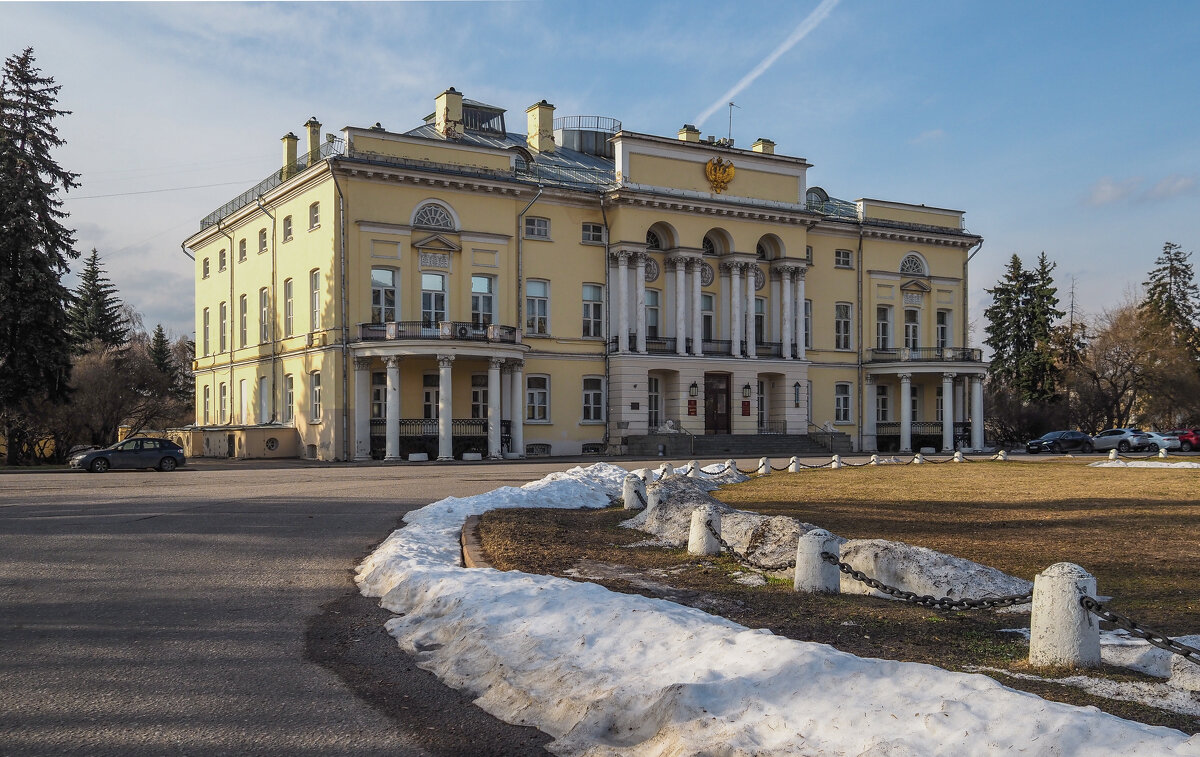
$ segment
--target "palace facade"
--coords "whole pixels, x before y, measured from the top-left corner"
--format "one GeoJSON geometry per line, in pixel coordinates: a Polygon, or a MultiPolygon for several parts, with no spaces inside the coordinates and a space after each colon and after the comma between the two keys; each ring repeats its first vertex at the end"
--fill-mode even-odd
{"type": "Polygon", "coordinates": [[[327,460],[488,457],[631,451],[688,454],[702,438],[755,438],[784,446],[809,440],[861,450],[982,448],[981,351],[968,347],[967,261],[983,239],[965,230],[961,211],[873,199],[839,200],[807,182],[808,161],[779,154],[767,138],[744,150],[685,125],[674,138],[637,133],[606,117],[560,117],[545,99],[526,109],[526,134],[509,133],[504,109],[466,99],[452,88],[439,95],[425,123],[407,131],[351,127],[326,135],[314,117],[304,126],[305,138],[284,136],[282,169],[211,214],[184,244],[196,259],[196,425],[175,433],[192,455],[299,456],[327,460]]]}

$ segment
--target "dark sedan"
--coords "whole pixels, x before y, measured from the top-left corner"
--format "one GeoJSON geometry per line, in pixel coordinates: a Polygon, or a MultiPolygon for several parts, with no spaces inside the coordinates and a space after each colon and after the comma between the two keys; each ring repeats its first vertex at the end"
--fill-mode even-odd
{"type": "Polygon", "coordinates": [[[133,469],[152,468],[162,471],[172,471],[187,463],[182,447],[168,439],[138,437],[126,440],[106,448],[78,453],[69,460],[70,467],[100,473],[113,469],[133,469]]]}
{"type": "Polygon", "coordinates": [[[1043,451],[1059,454],[1070,451],[1078,451],[1084,453],[1091,453],[1094,449],[1092,437],[1079,431],[1055,431],[1048,433],[1037,439],[1029,441],[1026,446],[1028,454],[1036,454],[1043,451]]]}

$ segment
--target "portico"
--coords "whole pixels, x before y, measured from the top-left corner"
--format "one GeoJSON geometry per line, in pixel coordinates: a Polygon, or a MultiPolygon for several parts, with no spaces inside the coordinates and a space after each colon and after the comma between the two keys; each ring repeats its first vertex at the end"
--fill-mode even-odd
{"type": "Polygon", "coordinates": [[[917,446],[913,438],[922,438],[925,446],[940,446],[941,451],[947,453],[965,445],[974,450],[982,450],[984,441],[982,380],[986,374],[986,364],[930,360],[890,366],[872,365],[866,369],[864,379],[863,450],[879,450],[891,446],[882,440],[899,438],[898,452],[911,454],[917,446]]]}

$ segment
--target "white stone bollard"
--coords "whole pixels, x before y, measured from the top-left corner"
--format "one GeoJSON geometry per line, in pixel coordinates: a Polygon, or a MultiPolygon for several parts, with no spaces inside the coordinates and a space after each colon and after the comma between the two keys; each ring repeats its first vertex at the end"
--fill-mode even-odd
{"type": "Polygon", "coordinates": [[[840,455],[834,454],[831,461],[831,469],[839,469],[843,467],[840,455]]]}
{"type": "Polygon", "coordinates": [[[1165,459],[1168,455],[1167,451],[1164,447],[1163,449],[1160,449],[1157,456],[1161,459],[1165,459]]]}
{"type": "Polygon", "coordinates": [[[925,462],[922,453],[918,452],[914,454],[913,461],[914,464],[921,464],[925,462]]]}
{"type": "Polygon", "coordinates": [[[1096,596],[1096,579],[1078,565],[1063,562],[1052,565],[1035,577],[1033,593],[1029,663],[1034,666],[1064,665],[1075,667],[1096,667],[1100,664],[1099,619],[1082,607],[1079,600],[1083,595],[1096,596]]]}
{"type": "Polygon", "coordinates": [[[658,476],[659,480],[663,479],[671,475],[674,469],[673,464],[664,462],[658,469],[658,476]]]}
{"type": "Polygon", "coordinates": [[[699,464],[697,460],[693,460],[689,462],[689,468],[687,476],[691,478],[698,478],[702,475],[699,464]]]}
{"type": "Polygon", "coordinates": [[[956,450],[953,457],[954,462],[960,463],[964,462],[963,452],[956,450]]]}
{"type": "Polygon", "coordinates": [[[840,558],[840,548],[836,539],[825,529],[813,529],[801,535],[798,541],[794,579],[794,591],[812,593],[814,592],[838,593],[840,585],[840,572],[838,566],[826,562],[821,556],[821,552],[828,552],[840,558]]]}
{"type": "Polygon", "coordinates": [[[660,479],[657,472],[655,469],[644,469],[643,480],[648,484],[652,483],[660,479]]]}
{"type": "Polygon", "coordinates": [[[738,474],[736,463],[733,459],[729,459],[725,461],[725,474],[738,474]]]}
{"type": "Polygon", "coordinates": [[[623,485],[624,510],[638,510],[643,509],[644,505],[642,503],[645,498],[645,482],[637,475],[631,473],[624,478],[623,485]]]}
{"type": "Polygon", "coordinates": [[[646,496],[647,504],[645,509],[647,513],[653,511],[660,503],[660,487],[653,487],[647,486],[646,491],[646,496]]]}
{"type": "Polygon", "coordinates": [[[720,544],[716,537],[711,533],[705,523],[711,521],[712,527],[717,533],[721,533],[721,516],[714,506],[706,505],[693,510],[690,527],[688,546],[688,553],[694,555],[708,556],[720,554],[720,544]]]}
{"type": "Polygon", "coordinates": [[[879,464],[878,454],[872,454],[870,460],[869,465],[875,466],[879,464]]]}
{"type": "Polygon", "coordinates": [[[1111,462],[1117,460],[1118,453],[1116,449],[1111,449],[1108,458],[1111,462]]]}
{"type": "Polygon", "coordinates": [[[759,461],[757,472],[758,475],[768,475],[771,473],[770,460],[766,457],[762,457],[759,461]]]}
{"type": "Polygon", "coordinates": [[[789,461],[787,472],[796,473],[800,471],[800,464],[799,460],[797,456],[792,456],[789,461]]]}

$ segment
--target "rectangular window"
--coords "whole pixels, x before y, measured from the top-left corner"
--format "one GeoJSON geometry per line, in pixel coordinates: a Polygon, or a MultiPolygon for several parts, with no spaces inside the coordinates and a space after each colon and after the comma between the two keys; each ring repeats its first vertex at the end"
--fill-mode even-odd
{"type": "Polygon", "coordinates": [[[313,422],[317,422],[321,420],[322,414],[322,398],[321,373],[318,371],[310,373],[311,379],[311,418],[313,422]]]}
{"type": "Polygon", "coordinates": [[[447,320],[446,313],[445,278],[444,274],[430,273],[423,273],[421,277],[422,283],[422,307],[421,316],[423,328],[437,328],[440,322],[447,320]]]}
{"type": "Polygon", "coordinates": [[[545,422],[549,420],[549,376],[530,375],[526,377],[526,420],[545,422]]]}
{"type": "Polygon", "coordinates": [[[294,418],[295,399],[294,392],[294,378],[292,374],[287,374],[284,378],[284,397],[282,419],[284,423],[291,423],[294,418]]]}
{"type": "Polygon", "coordinates": [[[755,343],[759,345],[765,344],[767,340],[766,327],[766,302],[764,298],[755,298],[755,312],[754,316],[755,336],[755,343]]]}
{"type": "Polygon", "coordinates": [[[595,223],[582,223],[582,243],[603,243],[603,225],[595,223]]]}
{"type": "Polygon", "coordinates": [[[813,419],[813,384],[811,380],[806,381],[806,417],[807,423],[812,423],[813,419]]]}
{"type": "Polygon", "coordinates": [[[715,322],[714,309],[714,296],[711,294],[701,294],[701,321],[702,341],[712,341],[714,338],[715,322]]]}
{"type": "Polygon", "coordinates": [[[546,335],[550,333],[548,316],[549,310],[549,282],[544,280],[537,280],[531,279],[526,282],[526,325],[525,330],[527,334],[546,335]]]}
{"type": "Polygon", "coordinates": [[[834,420],[839,423],[851,421],[851,386],[847,383],[839,383],[835,385],[835,408],[834,406],[835,416],[834,420]]]}
{"type": "Polygon", "coordinates": [[[320,211],[319,202],[313,202],[309,208],[309,230],[314,229],[318,227],[320,223],[320,211]]]}
{"type": "Polygon", "coordinates": [[[486,419],[488,416],[488,383],[486,374],[472,374],[471,379],[471,418],[478,419],[486,419]]]}
{"type": "Polygon", "coordinates": [[[226,383],[220,383],[218,395],[218,413],[219,423],[223,425],[227,423],[228,393],[228,389],[226,383]]]}
{"type": "Polygon", "coordinates": [[[940,422],[943,420],[943,410],[944,406],[943,393],[943,388],[939,386],[936,387],[935,400],[935,421],[940,422]]]}
{"type": "Polygon", "coordinates": [[[227,267],[227,260],[226,251],[223,249],[221,249],[218,254],[218,271],[225,271],[227,267]]]}
{"type": "Polygon", "coordinates": [[[227,347],[228,311],[228,306],[226,302],[221,302],[219,306],[219,352],[225,352],[227,347]]]}
{"type": "Polygon", "coordinates": [[[293,280],[289,278],[284,282],[285,318],[285,322],[284,337],[291,337],[294,333],[293,327],[294,317],[293,280]]]}
{"type": "Polygon", "coordinates": [[[201,265],[202,273],[202,278],[205,279],[209,278],[210,274],[210,263],[209,258],[204,258],[201,265]]]}
{"type": "Polygon", "coordinates": [[[267,250],[267,232],[265,228],[259,230],[258,237],[258,253],[263,255],[267,250]]]}
{"type": "Polygon", "coordinates": [[[904,325],[904,347],[911,349],[915,349],[919,348],[919,334],[920,330],[919,317],[919,311],[914,309],[906,309],[904,313],[905,322],[904,325]]]}
{"type": "Polygon", "coordinates": [[[240,239],[238,247],[238,258],[239,262],[244,262],[247,258],[247,243],[245,239],[240,239]]]}
{"type": "Polygon", "coordinates": [[[243,294],[239,296],[239,346],[245,348],[248,343],[248,300],[247,295],[243,294]]]}
{"type": "Polygon", "coordinates": [[[242,424],[249,424],[249,393],[246,379],[240,379],[238,388],[239,394],[238,400],[239,402],[239,410],[238,421],[242,424]]]}
{"type": "Polygon", "coordinates": [[[583,382],[583,421],[603,421],[603,402],[602,381],[601,377],[584,377],[583,382]]]}
{"type": "Polygon", "coordinates": [[[661,412],[661,400],[660,379],[651,375],[647,380],[648,398],[648,425],[651,433],[660,426],[662,425],[661,412]]]}
{"type": "Polygon", "coordinates": [[[210,343],[210,312],[208,308],[204,308],[202,315],[202,328],[203,334],[202,338],[203,354],[207,355],[211,354],[210,343]]]}
{"type": "Polygon", "coordinates": [[[912,412],[911,416],[914,421],[918,421],[923,418],[920,411],[921,407],[922,389],[921,385],[913,384],[910,389],[911,393],[911,406],[912,412]]]}
{"type": "Polygon", "coordinates": [[[485,328],[494,322],[494,291],[495,281],[494,277],[481,275],[473,275],[471,279],[472,292],[471,299],[471,312],[472,324],[477,328],[485,328]]]}
{"type": "Polygon", "coordinates": [[[812,246],[806,246],[805,256],[804,260],[808,265],[812,265],[813,261],[813,250],[812,246]]]}
{"type": "Polygon", "coordinates": [[[603,287],[595,284],[584,284],[582,288],[582,337],[603,337],[603,287]]]}
{"type": "Polygon", "coordinates": [[[853,268],[853,254],[851,250],[840,249],[835,251],[834,266],[840,268],[853,268]]]}
{"type": "Polygon", "coordinates": [[[391,269],[379,268],[373,268],[371,272],[372,304],[371,322],[376,324],[394,322],[396,318],[396,300],[395,271],[391,269]]]}
{"type": "Polygon", "coordinates": [[[386,373],[380,372],[374,372],[371,377],[371,419],[382,419],[386,418],[386,400],[387,378],[386,373]]]}
{"type": "Polygon", "coordinates": [[[879,422],[888,422],[890,419],[890,394],[889,387],[885,385],[876,385],[876,420],[879,422]]]}
{"type": "Polygon", "coordinates": [[[211,391],[211,387],[207,385],[203,387],[203,424],[207,426],[210,422],[210,411],[211,391]]]}
{"type": "Polygon", "coordinates": [[[878,306],[877,311],[876,349],[887,349],[891,347],[891,326],[892,308],[888,306],[878,306]]]}
{"type": "Polygon", "coordinates": [[[804,315],[803,332],[804,345],[806,349],[811,349],[813,342],[813,305],[810,299],[804,300],[804,315]]]}
{"type": "Polygon", "coordinates": [[[851,318],[852,309],[850,303],[835,303],[835,341],[834,348],[841,350],[847,350],[851,349],[851,331],[852,329],[851,318]]]}
{"type": "Polygon", "coordinates": [[[440,380],[438,374],[423,374],[423,418],[428,419],[437,419],[439,410],[440,380]]]}
{"type": "Polygon", "coordinates": [[[657,290],[650,290],[645,290],[646,316],[646,336],[650,339],[657,339],[660,334],[660,292],[657,290]]]}
{"type": "Polygon", "coordinates": [[[283,241],[286,242],[290,241],[293,237],[293,227],[292,216],[288,215],[283,220],[283,241]]]}
{"type": "Polygon", "coordinates": [[[320,272],[317,268],[310,272],[310,295],[311,331],[315,332],[319,331],[321,325],[320,320],[321,293],[320,272]]]}
{"type": "Polygon", "coordinates": [[[270,341],[270,317],[269,290],[265,287],[259,290],[260,328],[260,343],[265,344],[270,341]]]}
{"type": "Polygon", "coordinates": [[[936,316],[937,320],[936,324],[937,332],[937,349],[944,349],[952,346],[951,329],[951,312],[947,310],[938,310],[936,316]]]}
{"type": "Polygon", "coordinates": [[[532,217],[525,217],[524,234],[525,238],[540,239],[550,239],[550,222],[548,218],[532,217]]]}

